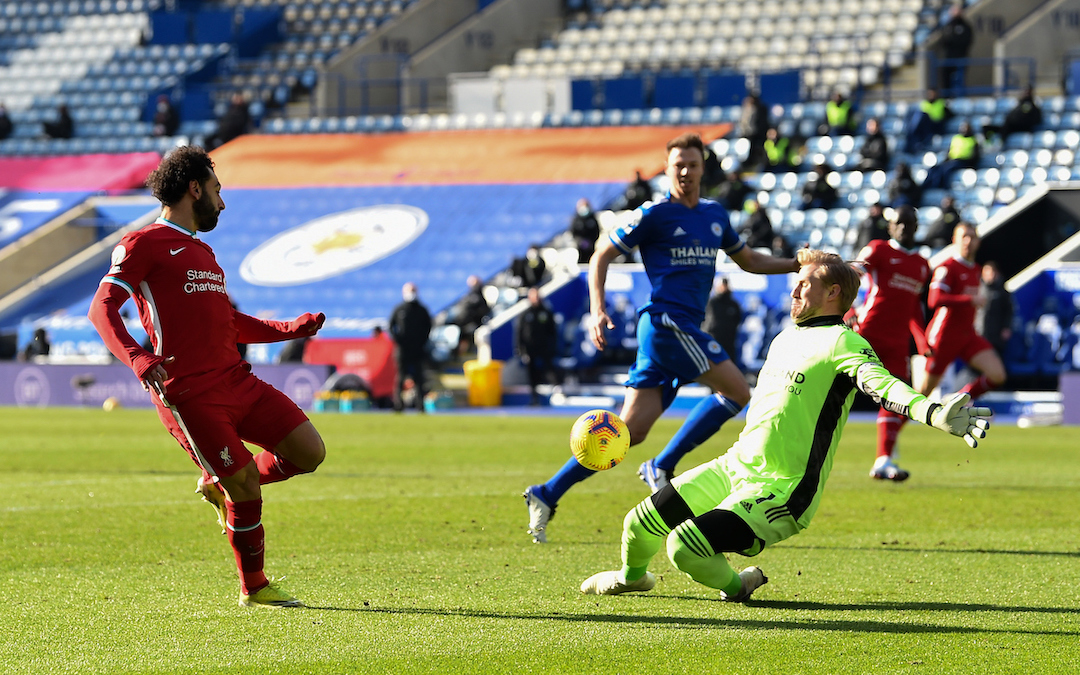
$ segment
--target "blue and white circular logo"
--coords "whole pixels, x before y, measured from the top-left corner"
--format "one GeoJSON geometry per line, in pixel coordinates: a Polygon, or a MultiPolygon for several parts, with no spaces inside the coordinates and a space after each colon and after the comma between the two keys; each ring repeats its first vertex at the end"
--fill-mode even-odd
{"type": "Polygon", "coordinates": [[[429,218],[426,212],[416,207],[401,205],[382,205],[355,209],[321,217],[275,236],[250,252],[241,263],[240,276],[249,283],[262,286],[292,286],[318,281],[367,266],[404,248],[418,237],[426,228],[429,218]]]}
{"type": "Polygon", "coordinates": [[[717,354],[721,352],[721,348],[719,344],[715,341],[710,341],[707,346],[708,350],[713,354],[717,354]]]}
{"type": "Polygon", "coordinates": [[[283,387],[284,393],[302,408],[310,407],[316,393],[321,387],[323,383],[312,371],[305,369],[298,369],[289,374],[283,387]]]}
{"type": "Polygon", "coordinates": [[[714,235],[719,237],[722,233],[722,225],[718,222],[713,222],[711,225],[711,230],[714,235]]]}

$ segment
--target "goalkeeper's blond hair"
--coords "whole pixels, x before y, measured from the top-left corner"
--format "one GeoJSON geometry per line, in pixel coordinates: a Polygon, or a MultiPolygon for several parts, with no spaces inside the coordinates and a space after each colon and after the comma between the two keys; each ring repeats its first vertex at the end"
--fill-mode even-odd
{"type": "Polygon", "coordinates": [[[818,264],[817,276],[828,286],[835,284],[840,286],[841,311],[846,312],[850,307],[857,296],[860,284],[860,274],[851,263],[844,260],[837,254],[815,249],[801,249],[797,251],[796,258],[800,265],[818,264]]]}

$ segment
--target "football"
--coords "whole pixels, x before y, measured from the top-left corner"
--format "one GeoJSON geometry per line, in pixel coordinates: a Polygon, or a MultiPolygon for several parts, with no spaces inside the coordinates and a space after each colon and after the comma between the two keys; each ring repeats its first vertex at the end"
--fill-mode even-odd
{"type": "Polygon", "coordinates": [[[630,435],[627,425],[617,414],[604,410],[598,409],[587,412],[580,416],[573,426],[570,437],[570,444],[573,455],[582,466],[595,471],[601,471],[614,467],[622,461],[630,445],[630,435]]]}

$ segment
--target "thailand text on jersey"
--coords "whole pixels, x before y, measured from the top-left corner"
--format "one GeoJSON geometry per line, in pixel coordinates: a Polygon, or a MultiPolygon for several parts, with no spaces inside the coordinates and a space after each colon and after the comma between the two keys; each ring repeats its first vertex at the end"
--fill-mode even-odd
{"type": "Polygon", "coordinates": [[[124,288],[134,299],[143,328],[149,334],[154,354],[175,357],[175,362],[168,366],[169,379],[165,382],[173,402],[211,387],[232,370],[243,364],[236,347],[237,331],[234,321],[234,311],[227,294],[224,273],[218,264],[211,248],[186,229],[159,217],[155,223],[124,236],[113,252],[111,268],[101,283],[111,283],[124,288]]]}
{"type": "Polygon", "coordinates": [[[781,506],[804,528],[815,512],[857,389],[868,394],[888,410],[907,416],[912,404],[925,398],[886,371],[866,339],[846,327],[840,316],[822,316],[785,329],[774,339],[760,373],[757,385],[747,411],[746,424],[738,440],[729,452],[736,455],[726,465],[740,475],[735,478],[772,481],[798,481],[787,503],[781,506]]]}
{"type": "Polygon", "coordinates": [[[611,232],[611,241],[624,253],[628,254],[637,246],[652,287],[650,299],[640,310],[668,314],[677,321],[687,321],[697,327],[703,321],[705,307],[712,289],[716,271],[716,259],[720,249],[731,255],[745,246],[731,226],[727,211],[715,202],[703,199],[692,209],[668,199],[657,202],[648,203],[637,209],[632,222],[611,232]]]}
{"type": "Polygon", "coordinates": [[[941,295],[953,295],[976,296],[980,291],[981,265],[955,256],[942,263],[934,270],[929,301],[932,317],[927,329],[927,339],[932,346],[938,344],[944,339],[952,340],[976,334],[974,324],[976,309],[972,303],[944,304],[935,300],[941,295]]]}
{"type": "Polygon", "coordinates": [[[859,333],[879,349],[890,347],[907,348],[909,340],[909,319],[915,317],[922,327],[920,296],[930,276],[929,264],[917,251],[906,249],[893,239],[872,241],[866,246],[871,250],[866,260],[871,285],[864,302],[859,311],[859,333]]]}

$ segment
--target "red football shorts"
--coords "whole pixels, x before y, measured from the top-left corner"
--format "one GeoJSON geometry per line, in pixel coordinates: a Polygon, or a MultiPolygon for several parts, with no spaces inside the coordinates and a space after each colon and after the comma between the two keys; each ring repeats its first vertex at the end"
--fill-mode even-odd
{"type": "Polygon", "coordinates": [[[901,379],[906,383],[910,383],[910,357],[908,345],[904,345],[903,347],[883,350],[875,347],[875,352],[885,368],[893,375],[901,379]]]}
{"type": "Polygon", "coordinates": [[[968,362],[977,354],[985,350],[993,349],[992,345],[983,337],[973,332],[959,336],[956,340],[947,335],[943,336],[938,345],[931,345],[933,349],[933,356],[927,359],[927,372],[937,376],[945,373],[951,363],[957,359],[968,362]]]}
{"type": "Polygon", "coordinates": [[[273,449],[292,431],[308,420],[304,412],[283,393],[248,372],[231,376],[224,382],[170,408],[157,405],[158,415],[167,429],[188,453],[194,462],[211,475],[231,476],[252,461],[252,453],[244,446],[244,440],[266,449],[273,449]]]}

